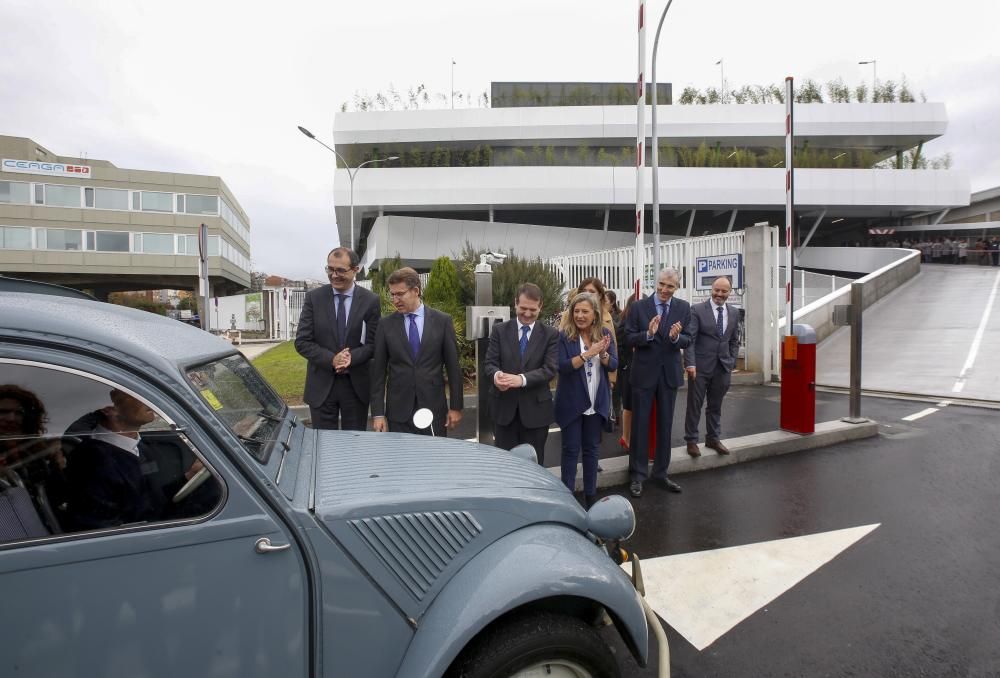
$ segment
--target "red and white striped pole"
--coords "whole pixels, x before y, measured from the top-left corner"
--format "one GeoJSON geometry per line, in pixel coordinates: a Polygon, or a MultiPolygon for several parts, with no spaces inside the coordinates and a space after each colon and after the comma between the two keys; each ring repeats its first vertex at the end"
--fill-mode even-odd
{"type": "Polygon", "coordinates": [[[644,73],[646,44],[645,19],[645,0],[639,0],[638,21],[638,67],[637,90],[637,131],[636,154],[636,203],[635,226],[636,232],[634,293],[637,300],[642,297],[642,283],[645,271],[644,258],[644,177],[645,117],[645,77],[644,73]]]}
{"type": "Polygon", "coordinates": [[[795,233],[794,224],[794,181],[793,170],[794,160],[793,153],[794,149],[793,140],[793,106],[794,90],[792,77],[785,77],[785,100],[786,106],[785,129],[786,206],[785,216],[786,224],[785,230],[786,252],[786,336],[793,336],[794,258],[795,233]]]}

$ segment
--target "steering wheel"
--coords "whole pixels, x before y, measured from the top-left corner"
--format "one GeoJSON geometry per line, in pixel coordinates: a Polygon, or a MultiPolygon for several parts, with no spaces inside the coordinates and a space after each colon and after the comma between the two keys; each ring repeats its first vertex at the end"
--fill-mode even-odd
{"type": "Polygon", "coordinates": [[[183,500],[204,483],[211,475],[207,468],[202,468],[185,483],[175,494],[172,499],[172,503],[178,503],[183,500]]]}

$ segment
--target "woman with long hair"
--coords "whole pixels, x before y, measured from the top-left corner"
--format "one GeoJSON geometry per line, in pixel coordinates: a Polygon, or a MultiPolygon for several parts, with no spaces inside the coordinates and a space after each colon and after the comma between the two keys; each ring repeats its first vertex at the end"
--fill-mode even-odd
{"type": "Polygon", "coordinates": [[[555,418],[562,431],[561,479],[572,492],[575,488],[577,463],[583,455],[584,504],[588,509],[596,499],[598,452],[602,431],[611,415],[611,392],[608,374],[617,368],[618,360],[612,334],[602,326],[602,305],[599,297],[585,292],[574,296],[562,317],[559,345],[559,377],[555,399],[555,418]]]}

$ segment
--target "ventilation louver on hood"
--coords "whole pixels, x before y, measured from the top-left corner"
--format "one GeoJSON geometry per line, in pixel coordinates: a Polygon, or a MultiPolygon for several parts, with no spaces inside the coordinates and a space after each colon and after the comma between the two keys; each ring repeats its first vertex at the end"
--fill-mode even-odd
{"type": "Polygon", "coordinates": [[[383,516],[348,521],[351,526],[361,538],[397,577],[417,600],[421,600],[433,586],[436,580],[460,551],[482,531],[482,527],[469,512],[448,511],[444,512],[411,513],[383,516]]]}

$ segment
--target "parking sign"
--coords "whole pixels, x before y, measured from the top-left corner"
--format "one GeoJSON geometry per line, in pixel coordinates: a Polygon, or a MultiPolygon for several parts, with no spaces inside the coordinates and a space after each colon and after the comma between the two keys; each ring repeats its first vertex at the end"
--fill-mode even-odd
{"type": "Polygon", "coordinates": [[[696,258],[696,279],[695,290],[710,290],[715,279],[721,276],[726,276],[730,279],[733,289],[743,288],[743,267],[742,254],[736,253],[696,258]]]}

